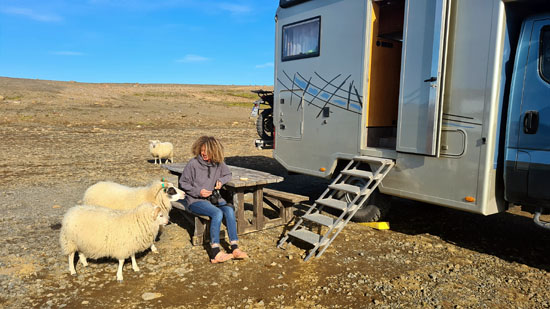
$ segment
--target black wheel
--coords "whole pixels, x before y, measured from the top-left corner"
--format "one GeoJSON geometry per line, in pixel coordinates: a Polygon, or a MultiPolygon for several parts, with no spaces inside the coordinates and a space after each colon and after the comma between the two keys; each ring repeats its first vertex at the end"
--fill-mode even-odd
{"type": "Polygon", "coordinates": [[[357,211],[351,220],[355,222],[369,222],[378,221],[384,218],[388,213],[391,206],[390,196],[381,193],[376,189],[367,200],[361,206],[357,211]]]}
{"type": "Polygon", "coordinates": [[[270,108],[271,109],[266,109],[261,112],[258,116],[256,122],[256,127],[258,135],[263,139],[267,140],[272,139],[273,139],[273,120],[272,109],[270,108]]]}
{"type": "MultiPolygon", "coordinates": [[[[377,188],[364,203],[360,207],[354,215],[351,220],[355,222],[369,222],[378,221],[382,219],[389,211],[391,204],[390,199],[391,197],[387,195],[380,193],[377,188]]],[[[358,186],[364,186],[366,183],[366,179],[352,177],[348,183],[358,186]]],[[[355,194],[346,193],[335,196],[338,198],[348,203],[355,197],[355,194]]]]}

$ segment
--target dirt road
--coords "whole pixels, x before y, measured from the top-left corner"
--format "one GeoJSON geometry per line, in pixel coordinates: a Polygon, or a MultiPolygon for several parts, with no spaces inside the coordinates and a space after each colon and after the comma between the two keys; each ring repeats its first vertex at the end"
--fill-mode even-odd
{"type": "Polygon", "coordinates": [[[303,262],[304,249],[290,245],[285,251],[275,247],[284,227],[243,235],[240,243],[252,259],[211,265],[203,246],[191,246],[189,234],[176,212],[172,214],[172,224],[166,226],[157,244],[160,253],[144,252],[138,256],[139,273],[134,273],[127,261],[124,271],[124,283],[117,283],[115,277],[117,262],[109,259],[91,260],[88,268],[77,265],[77,277],[70,276],[66,257],[61,254],[58,239],[61,220],[67,209],[79,203],[85,188],[100,180],[110,180],[132,186],[145,185],[164,176],[175,182],[177,178],[153,163],[148,151],[148,140],[155,139],[172,142],[176,150],[176,163],[189,160],[191,143],[200,135],[207,134],[218,136],[225,145],[228,163],[285,176],[285,181],[275,187],[315,198],[324,190],[325,180],[289,174],[271,157],[271,151],[254,149],[252,142],[256,137],[254,120],[248,117],[254,97],[249,91],[260,87],[189,85],[95,84],[0,78],[0,211],[0,232],[5,242],[0,248],[0,305],[7,308],[38,307],[68,308],[89,307],[274,308],[286,307],[479,308],[545,308],[550,306],[549,273],[550,234],[535,227],[530,218],[516,208],[502,214],[486,217],[398,199],[393,199],[393,209],[388,218],[392,229],[385,231],[374,230],[358,224],[349,224],[321,258],[303,262]]]}

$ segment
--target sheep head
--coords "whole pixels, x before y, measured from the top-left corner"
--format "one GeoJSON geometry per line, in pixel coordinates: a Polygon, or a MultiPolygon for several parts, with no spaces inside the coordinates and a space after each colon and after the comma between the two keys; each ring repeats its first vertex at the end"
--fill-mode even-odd
{"type": "Polygon", "coordinates": [[[154,149],[161,143],[160,140],[149,140],[149,148],[151,152],[154,149]]]}
{"type": "Polygon", "coordinates": [[[168,222],[168,218],[164,215],[163,214],[160,207],[158,206],[156,206],[153,211],[153,219],[160,225],[166,225],[168,222]]]}

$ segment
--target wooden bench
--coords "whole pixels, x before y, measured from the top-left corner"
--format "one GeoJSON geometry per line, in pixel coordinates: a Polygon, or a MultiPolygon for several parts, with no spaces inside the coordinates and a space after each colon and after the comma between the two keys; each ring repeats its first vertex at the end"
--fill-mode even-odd
{"type": "MultiPolygon", "coordinates": [[[[191,237],[191,241],[193,245],[200,245],[209,242],[210,217],[202,215],[197,214],[191,211],[183,204],[183,200],[171,202],[172,206],[177,209],[181,210],[181,213],[184,218],[191,226],[193,230],[191,237]]],[[[220,231],[220,240],[226,238],[225,228],[222,223],[220,231]]]]}
{"type": "Polygon", "coordinates": [[[272,207],[279,209],[279,216],[281,220],[281,224],[285,224],[289,222],[292,218],[294,214],[294,206],[302,202],[309,200],[309,197],[267,188],[264,188],[263,191],[264,202],[265,202],[272,207]]]}
{"type": "MultiPolygon", "coordinates": [[[[294,213],[294,206],[302,202],[310,200],[307,196],[300,195],[266,188],[263,188],[263,201],[273,209],[277,209],[279,213],[279,217],[274,219],[264,218],[263,228],[270,228],[288,223],[292,220],[294,213]]],[[[192,212],[184,206],[181,199],[180,201],[172,202],[172,206],[177,209],[182,210],[182,214],[185,220],[191,225],[192,229],[191,241],[193,245],[200,245],[209,242],[210,217],[201,215],[192,212]]],[[[225,227],[223,223],[220,232],[220,239],[226,239],[226,234],[225,227]]],[[[247,230],[239,233],[239,235],[250,232],[247,230]]]]}

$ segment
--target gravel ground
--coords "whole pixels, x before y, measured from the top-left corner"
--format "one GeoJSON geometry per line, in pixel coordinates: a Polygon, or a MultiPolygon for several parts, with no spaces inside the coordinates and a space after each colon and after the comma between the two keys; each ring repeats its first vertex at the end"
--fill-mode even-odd
{"type": "Polygon", "coordinates": [[[262,308],[301,307],[324,308],[374,307],[389,308],[549,308],[550,233],[534,226],[531,217],[516,207],[504,213],[486,217],[395,198],[389,218],[391,230],[381,231],[350,222],[322,257],[303,262],[305,248],[289,245],[284,250],[276,248],[276,243],[287,227],[282,226],[240,236],[241,247],[250,254],[251,259],[210,265],[204,246],[191,246],[189,228],[176,211],[171,212],[171,223],[164,228],[157,243],[159,255],[146,250],[136,258],[141,272],[133,272],[127,260],[124,270],[124,283],[118,283],[115,277],[117,262],[110,259],[90,260],[87,268],[77,265],[77,276],[70,276],[66,257],[61,254],[58,238],[61,219],[67,210],[78,203],[87,187],[100,180],[110,180],[132,186],[145,185],[164,176],[175,182],[177,178],[153,163],[148,151],[148,139],[172,141],[176,149],[176,162],[185,162],[190,158],[189,147],[195,139],[204,133],[218,136],[226,146],[227,163],[285,176],[285,181],[272,187],[310,196],[311,200],[319,196],[327,184],[325,180],[299,175],[288,175],[272,157],[270,151],[255,150],[252,143],[256,136],[254,122],[248,115],[253,97],[247,95],[249,90],[262,87],[116,84],[86,84],[0,78],[0,153],[4,159],[0,162],[0,233],[6,239],[0,249],[0,306],[7,308],[36,307],[50,308],[99,307],[262,308]]]}

